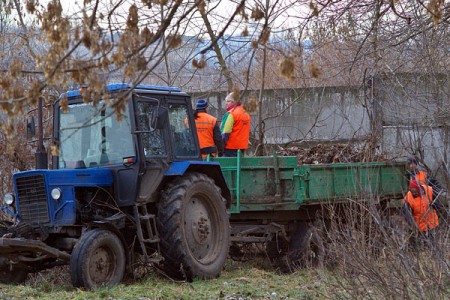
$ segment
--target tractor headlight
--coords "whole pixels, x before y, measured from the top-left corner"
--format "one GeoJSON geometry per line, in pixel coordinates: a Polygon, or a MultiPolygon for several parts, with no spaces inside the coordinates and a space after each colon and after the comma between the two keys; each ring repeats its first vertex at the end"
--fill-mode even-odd
{"type": "Polygon", "coordinates": [[[7,193],[6,195],[5,193],[3,200],[4,204],[8,205],[12,205],[13,204],[15,199],[13,194],[9,193],[7,193]]]}
{"type": "Polygon", "coordinates": [[[51,195],[52,199],[57,200],[59,200],[61,198],[62,194],[62,192],[60,188],[53,188],[51,191],[51,195]]]}

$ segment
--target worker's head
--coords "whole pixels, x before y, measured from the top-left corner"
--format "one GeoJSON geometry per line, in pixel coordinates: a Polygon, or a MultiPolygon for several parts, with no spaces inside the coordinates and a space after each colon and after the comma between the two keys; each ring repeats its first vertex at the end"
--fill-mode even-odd
{"type": "Polygon", "coordinates": [[[412,157],[410,157],[409,159],[408,157],[409,169],[411,171],[417,171],[418,169],[418,163],[416,159],[412,157]]]}
{"type": "Polygon", "coordinates": [[[413,196],[414,197],[418,197],[420,194],[420,189],[419,185],[416,180],[412,180],[410,183],[408,188],[411,193],[413,196]]]}
{"type": "Polygon", "coordinates": [[[196,103],[195,108],[198,111],[206,111],[207,108],[209,104],[208,103],[206,99],[198,99],[196,103]]]}
{"type": "Polygon", "coordinates": [[[226,107],[229,107],[235,104],[236,103],[233,91],[232,93],[230,93],[226,96],[225,101],[226,107]]]}

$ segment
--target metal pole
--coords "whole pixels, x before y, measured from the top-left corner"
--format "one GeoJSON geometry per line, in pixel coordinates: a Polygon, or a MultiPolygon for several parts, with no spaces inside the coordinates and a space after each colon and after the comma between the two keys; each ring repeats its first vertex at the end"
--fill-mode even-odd
{"type": "Polygon", "coordinates": [[[38,147],[35,156],[36,169],[48,169],[48,160],[47,155],[43,142],[43,117],[42,119],[43,112],[43,108],[42,97],[39,97],[38,104],[38,129],[39,133],[38,140],[38,147]]]}

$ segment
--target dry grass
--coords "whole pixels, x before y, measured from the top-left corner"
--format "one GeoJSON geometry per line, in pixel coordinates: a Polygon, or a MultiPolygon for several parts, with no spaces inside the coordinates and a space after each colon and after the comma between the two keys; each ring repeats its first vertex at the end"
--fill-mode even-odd
{"type": "Polygon", "coordinates": [[[170,279],[155,268],[146,269],[145,275],[135,280],[127,280],[122,284],[111,289],[92,292],[72,288],[68,267],[60,267],[37,274],[30,275],[25,285],[19,286],[0,285],[1,297],[11,299],[153,299],[401,299],[447,299],[450,292],[449,260],[450,256],[448,221],[443,219],[434,241],[424,240],[415,244],[413,236],[400,215],[390,216],[371,203],[353,205],[324,207],[320,218],[314,223],[322,232],[327,252],[324,269],[301,269],[292,274],[282,274],[270,264],[261,247],[246,247],[252,254],[246,257],[251,259],[245,262],[228,261],[220,278],[211,281],[177,282],[170,279]]]}
{"type": "Polygon", "coordinates": [[[352,298],[383,299],[444,299],[448,297],[450,290],[449,262],[450,254],[448,221],[441,218],[441,224],[434,237],[425,239],[417,237],[416,235],[403,220],[403,216],[397,215],[380,214],[380,210],[368,203],[363,206],[347,206],[344,212],[340,212],[341,218],[335,218],[326,231],[328,256],[328,265],[334,268],[333,274],[340,278],[336,287],[347,292],[352,298]]]}

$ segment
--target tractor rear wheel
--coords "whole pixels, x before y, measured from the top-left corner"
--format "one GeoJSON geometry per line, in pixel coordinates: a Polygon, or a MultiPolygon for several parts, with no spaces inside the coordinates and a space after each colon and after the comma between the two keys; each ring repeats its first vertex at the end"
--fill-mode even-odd
{"type": "Polygon", "coordinates": [[[157,220],[158,230],[161,240],[160,244],[161,252],[164,257],[163,267],[167,274],[175,278],[191,281],[195,278],[209,279],[218,277],[228,256],[230,241],[230,232],[229,217],[226,211],[225,204],[219,189],[211,178],[201,173],[191,173],[173,181],[165,191],[158,206],[158,216],[157,220]]]}

